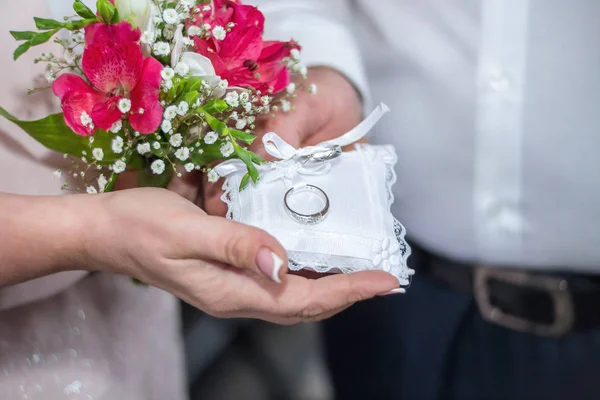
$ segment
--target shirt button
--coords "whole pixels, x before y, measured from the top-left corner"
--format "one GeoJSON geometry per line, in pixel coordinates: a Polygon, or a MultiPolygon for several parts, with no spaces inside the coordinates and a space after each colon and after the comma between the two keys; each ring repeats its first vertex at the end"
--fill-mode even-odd
{"type": "Polygon", "coordinates": [[[497,70],[492,70],[489,75],[489,85],[491,89],[497,92],[504,92],[510,89],[511,83],[509,78],[507,74],[498,68],[497,70]]]}

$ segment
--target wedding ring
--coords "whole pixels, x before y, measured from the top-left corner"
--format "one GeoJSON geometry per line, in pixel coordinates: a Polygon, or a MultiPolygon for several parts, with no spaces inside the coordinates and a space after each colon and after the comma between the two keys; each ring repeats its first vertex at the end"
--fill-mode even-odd
{"type": "Polygon", "coordinates": [[[293,219],[302,224],[313,225],[322,221],[328,213],[330,205],[329,198],[323,190],[316,186],[308,184],[289,189],[284,196],[284,205],[288,213],[293,219]]]}

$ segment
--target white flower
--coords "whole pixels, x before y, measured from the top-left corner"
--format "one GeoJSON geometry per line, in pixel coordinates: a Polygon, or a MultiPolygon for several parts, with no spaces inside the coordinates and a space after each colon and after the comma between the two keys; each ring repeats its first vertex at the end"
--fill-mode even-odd
{"type": "Polygon", "coordinates": [[[181,146],[183,140],[182,139],[182,135],[178,133],[176,133],[170,137],[169,142],[172,145],[170,146],[176,147],[176,148],[181,146]]]}
{"type": "Polygon", "coordinates": [[[143,33],[141,37],[141,42],[148,45],[152,45],[154,43],[155,39],[155,33],[150,31],[147,31],[143,33]]]}
{"type": "Polygon", "coordinates": [[[183,44],[187,46],[193,46],[194,44],[194,40],[188,37],[183,37],[182,40],[183,44]]]}
{"type": "Polygon", "coordinates": [[[165,92],[168,92],[173,86],[173,82],[171,80],[167,80],[162,82],[162,85],[165,90],[165,92]]]}
{"type": "Polygon", "coordinates": [[[189,149],[186,147],[182,147],[175,152],[175,157],[182,161],[186,161],[189,157],[190,153],[189,149]]]}
{"type": "Polygon", "coordinates": [[[92,119],[87,112],[83,111],[80,116],[80,120],[83,126],[93,129],[94,127],[94,125],[92,119]]]}
{"type": "Polygon", "coordinates": [[[169,121],[173,120],[177,115],[177,106],[172,105],[172,106],[167,107],[164,112],[164,118],[169,121]]]}
{"type": "Polygon", "coordinates": [[[262,96],[260,99],[262,104],[266,106],[266,105],[270,105],[269,104],[271,100],[272,99],[268,96],[262,96]]]}
{"type": "Polygon", "coordinates": [[[252,104],[250,102],[246,102],[248,103],[243,104],[243,107],[246,112],[250,112],[252,108],[252,104]]]}
{"type": "Polygon", "coordinates": [[[301,66],[299,70],[299,73],[303,76],[301,77],[306,78],[308,73],[307,68],[306,66],[301,66]]]}
{"type": "Polygon", "coordinates": [[[172,40],[174,37],[174,31],[168,27],[165,27],[163,30],[163,37],[167,40],[172,40]]]}
{"type": "Polygon", "coordinates": [[[212,29],[212,33],[213,37],[217,40],[224,40],[226,36],[227,32],[226,31],[222,26],[217,25],[212,29]]]}
{"type": "Polygon", "coordinates": [[[53,172],[54,177],[58,179],[62,177],[63,171],[60,169],[58,169],[53,172]]]}
{"type": "Polygon", "coordinates": [[[283,112],[289,112],[291,109],[291,105],[290,101],[286,100],[281,100],[281,107],[283,112]]]}
{"type": "Polygon", "coordinates": [[[72,41],[76,43],[84,43],[85,41],[85,36],[82,31],[79,31],[72,33],[72,41]]]}
{"type": "Polygon", "coordinates": [[[144,155],[151,152],[151,150],[150,143],[141,143],[139,144],[138,144],[136,149],[137,151],[140,155],[144,155]]]}
{"type": "Polygon", "coordinates": [[[236,122],[236,129],[240,130],[244,129],[247,124],[247,123],[246,119],[242,119],[244,118],[240,119],[236,122]]]}
{"type": "Polygon", "coordinates": [[[228,85],[228,81],[225,79],[219,80],[218,87],[222,89],[227,89],[228,85]]]}
{"type": "Polygon", "coordinates": [[[175,71],[171,68],[169,67],[165,67],[161,72],[161,76],[163,80],[168,81],[169,81],[173,79],[175,75],[175,71]]]}
{"type": "Polygon", "coordinates": [[[56,79],[56,75],[55,74],[52,70],[51,68],[48,68],[45,73],[45,77],[48,83],[52,84],[56,79]]]}
{"type": "Polygon", "coordinates": [[[187,29],[187,34],[192,37],[195,36],[199,36],[202,34],[202,30],[200,27],[193,25],[187,29]]]}
{"type": "Polygon", "coordinates": [[[126,98],[121,98],[118,103],[118,107],[121,112],[125,114],[131,110],[131,102],[130,100],[126,98]]]}
{"type": "Polygon", "coordinates": [[[175,72],[179,75],[183,77],[185,77],[189,74],[190,70],[190,68],[187,64],[183,62],[178,62],[175,68],[175,72]]]}
{"type": "Polygon", "coordinates": [[[167,9],[163,12],[162,16],[165,22],[165,23],[173,25],[177,24],[180,20],[179,15],[175,9],[167,9]]]}
{"type": "Polygon", "coordinates": [[[207,175],[208,179],[209,182],[213,183],[218,181],[220,177],[219,176],[214,170],[210,170],[207,175]]]}
{"type": "Polygon", "coordinates": [[[179,4],[184,7],[188,9],[195,5],[196,1],[194,0],[179,0],[179,4]]]}
{"type": "Polygon", "coordinates": [[[86,189],[87,193],[90,194],[97,194],[97,192],[96,188],[92,186],[88,186],[86,189]]]}
{"type": "Polygon", "coordinates": [[[161,128],[164,133],[170,133],[172,128],[172,125],[170,121],[168,120],[164,120],[161,125],[161,128]]]}
{"type": "Polygon", "coordinates": [[[93,156],[96,160],[100,161],[104,158],[104,154],[103,149],[99,148],[95,148],[92,150],[92,154],[93,156]]]}
{"type": "Polygon", "coordinates": [[[125,171],[126,169],[126,165],[124,161],[122,160],[116,160],[112,166],[112,169],[114,173],[119,174],[125,171]]]}
{"type": "Polygon", "coordinates": [[[137,27],[144,28],[151,15],[151,4],[150,0],[116,0],[115,3],[120,19],[130,21],[137,27]]]}
{"type": "Polygon", "coordinates": [[[239,105],[239,93],[235,91],[231,91],[233,92],[226,93],[225,100],[228,105],[232,107],[238,107],[239,105]]]}
{"type": "Polygon", "coordinates": [[[113,139],[111,143],[111,147],[112,151],[116,154],[119,154],[123,152],[124,141],[122,137],[118,136],[113,139]]]}
{"type": "Polygon", "coordinates": [[[192,172],[194,170],[195,166],[193,163],[188,163],[184,165],[185,170],[188,172],[192,172]]]}
{"type": "Polygon", "coordinates": [[[151,165],[151,169],[152,173],[158,175],[162,174],[165,170],[165,164],[163,160],[155,160],[151,165]]]}
{"type": "Polygon", "coordinates": [[[239,94],[239,100],[242,105],[243,105],[248,102],[249,102],[250,98],[250,96],[248,92],[245,91],[239,94]]]}
{"type": "Polygon", "coordinates": [[[106,177],[102,174],[97,178],[97,180],[100,191],[104,191],[105,188],[108,182],[106,177]]]}
{"type": "Polygon", "coordinates": [[[152,145],[153,148],[157,150],[160,149],[161,146],[159,142],[153,142],[152,145]]]}
{"type": "Polygon", "coordinates": [[[227,157],[231,156],[234,152],[234,147],[232,143],[228,141],[220,146],[220,150],[221,154],[225,157],[227,157]]]}
{"type": "Polygon", "coordinates": [[[380,245],[373,247],[372,252],[373,256],[373,266],[376,268],[381,267],[386,272],[390,272],[392,266],[396,266],[400,264],[400,256],[399,254],[400,246],[395,238],[386,237],[381,243],[380,245]]]}
{"type": "Polygon", "coordinates": [[[120,119],[113,124],[109,130],[113,133],[117,133],[121,131],[122,127],[122,122],[120,119]]]}
{"type": "Polygon", "coordinates": [[[311,83],[308,89],[309,93],[316,94],[317,92],[317,85],[313,83],[312,85],[311,83]]]}
{"type": "Polygon", "coordinates": [[[158,56],[166,56],[170,54],[171,50],[169,43],[163,42],[158,42],[154,44],[153,49],[154,54],[158,56]]]}
{"type": "Polygon", "coordinates": [[[178,105],[177,110],[177,114],[181,115],[179,116],[184,116],[189,110],[189,106],[187,102],[183,101],[178,105]]]}
{"type": "Polygon", "coordinates": [[[289,94],[295,93],[296,87],[295,83],[291,82],[287,87],[286,89],[289,94]]]}
{"type": "Polygon", "coordinates": [[[299,60],[300,56],[300,51],[296,48],[295,48],[290,51],[291,58],[294,60],[299,60]]]}
{"type": "Polygon", "coordinates": [[[202,11],[205,12],[207,12],[211,10],[211,7],[209,5],[205,5],[202,7],[202,11]]]}
{"type": "Polygon", "coordinates": [[[204,140],[206,144],[212,144],[216,142],[218,138],[218,134],[212,130],[205,135],[204,140]]]}

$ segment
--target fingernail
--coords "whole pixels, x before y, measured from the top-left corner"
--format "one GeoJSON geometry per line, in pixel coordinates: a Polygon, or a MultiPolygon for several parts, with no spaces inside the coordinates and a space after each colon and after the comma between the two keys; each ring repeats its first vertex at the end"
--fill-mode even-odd
{"type": "Polygon", "coordinates": [[[284,263],[284,262],[277,254],[266,248],[262,248],[259,252],[256,259],[257,264],[260,270],[268,277],[272,280],[277,283],[281,283],[281,280],[279,276],[279,273],[284,263]]]}
{"type": "Polygon", "coordinates": [[[384,296],[396,294],[401,294],[406,293],[406,290],[403,288],[396,288],[381,294],[378,296],[384,296]]]}

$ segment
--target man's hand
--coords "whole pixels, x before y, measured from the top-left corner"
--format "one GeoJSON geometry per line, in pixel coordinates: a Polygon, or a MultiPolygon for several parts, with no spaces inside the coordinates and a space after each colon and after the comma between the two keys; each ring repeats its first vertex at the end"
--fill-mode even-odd
{"type": "MultiPolygon", "coordinates": [[[[288,113],[278,112],[275,117],[265,116],[256,122],[258,138],[249,149],[266,159],[270,158],[263,148],[262,137],[266,132],[275,132],[295,148],[313,145],[340,136],[356,126],[361,121],[362,113],[362,105],[356,90],[347,79],[333,69],[323,68],[310,68],[307,82],[317,84],[317,94],[312,94],[302,90],[297,90],[297,96],[292,102],[294,109],[288,113]]],[[[205,179],[203,183],[203,207],[209,214],[224,216],[227,210],[226,205],[220,199],[222,193],[221,189],[222,183],[211,184],[205,179]]]]}

